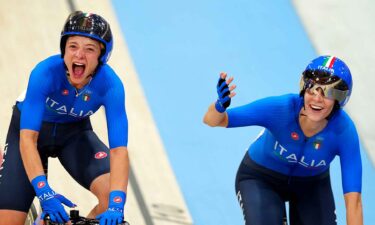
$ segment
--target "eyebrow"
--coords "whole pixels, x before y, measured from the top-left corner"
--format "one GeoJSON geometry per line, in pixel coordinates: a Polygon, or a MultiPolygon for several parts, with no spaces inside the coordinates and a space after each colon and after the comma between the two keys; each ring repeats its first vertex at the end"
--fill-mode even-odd
{"type": "MultiPolygon", "coordinates": [[[[98,47],[100,50],[100,46],[98,43],[98,45],[91,43],[87,43],[89,44],[84,44],[85,47],[90,46],[94,47],[98,47]]],[[[67,44],[77,44],[78,46],[78,42],[74,41],[68,41],[67,44]]]]}
{"type": "Polygon", "coordinates": [[[95,45],[97,44],[88,43],[90,44],[86,44],[83,46],[89,46],[96,47],[100,49],[100,45],[99,44],[95,45]]]}

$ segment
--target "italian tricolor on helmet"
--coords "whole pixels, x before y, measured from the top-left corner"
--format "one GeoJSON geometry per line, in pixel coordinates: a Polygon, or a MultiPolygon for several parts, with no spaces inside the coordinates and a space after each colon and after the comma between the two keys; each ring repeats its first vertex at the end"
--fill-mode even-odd
{"type": "Polygon", "coordinates": [[[352,80],[351,73],[347,65],[340,59],[334,56],[321,56],[316,58],[310,62],[302,74],[300,85],[300,94],[302,97],[306,90],[307,89],[314,90],[320,87],[325,95],[323,96],[336,100],[342,108],[348,101],[350,97],[352,90],[352,80]]]}

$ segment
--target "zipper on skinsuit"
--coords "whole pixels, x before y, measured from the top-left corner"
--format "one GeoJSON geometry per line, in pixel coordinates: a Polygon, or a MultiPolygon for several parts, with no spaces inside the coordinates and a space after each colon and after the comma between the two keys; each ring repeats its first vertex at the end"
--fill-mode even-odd
{"type": "MultiPolygon", "coordinates": [[[[293,175],[294,169],[295,171],[296,166],[298,166],[298,160],[297,160],[296,164],[292,167],[289,173],[288,180],[288,184],[289,186],[293,175]]],[[[303,156],[306,149],[305,146],[309,139],[308,137],[304,136],[304,138],[303,145],[304,143],[303,149],[297,158],[298,159],[299,159],[302,154],[303,156]]]]}
{"type": "Polygon", "coordinates": [[[54,123],[54,125],[52,135],[54,137],[56,137],[57,123],[54,123]]]}

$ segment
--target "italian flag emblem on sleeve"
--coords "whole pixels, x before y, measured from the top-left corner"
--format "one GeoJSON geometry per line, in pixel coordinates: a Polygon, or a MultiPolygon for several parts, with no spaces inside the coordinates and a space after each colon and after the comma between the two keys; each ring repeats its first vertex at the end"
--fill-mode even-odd
{"type": "Polygon", "coordinates": [[[90,95],[86,94],[83,95],[83,100],[85,101],[89,101],[90,99],[90,95]]]}
{"type": "Polygon", "coordinates": [[[316,142],[315,140],[313,144],[314,148],[314,149],[319,150],[321,147],[321,141],[320,140],[316,140],[316,142]]]}

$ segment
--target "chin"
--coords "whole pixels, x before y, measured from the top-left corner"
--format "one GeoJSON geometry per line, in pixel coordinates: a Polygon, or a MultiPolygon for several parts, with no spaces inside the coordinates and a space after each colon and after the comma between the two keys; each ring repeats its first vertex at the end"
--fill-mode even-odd
{"type": "Polygon", "coordinates": [[[70,78],[70,82],[73,84],[77,84],[81,83],[81,79],[76,79],[71,76],[70,78]]]}
{"type": "Polygon", "coordinates": [[[309,116],[311,117],[307,117],[312,121],[314,122],[318,122],[322,121],[326,119],[326,117],[324,117],[318,116],[320,117],[313,116],[309,116]]]}
{"type": "Polygon", "coordinates": [[[310,120],[315,122],[319,122],[325,120],[328,116],[328,114],[326,113],[318,112],[320,113],[315,112],[311,112],[307,115],[310,120]]]}
{"type": "Polygon", "coordinates": [[[84,75],[80,77],[78,77],[78,78],[71,74],[70,77],[71,82],[77,84],[79,84],[85,82],[85,81],[88,77],[90,75],[84,75]]]}

